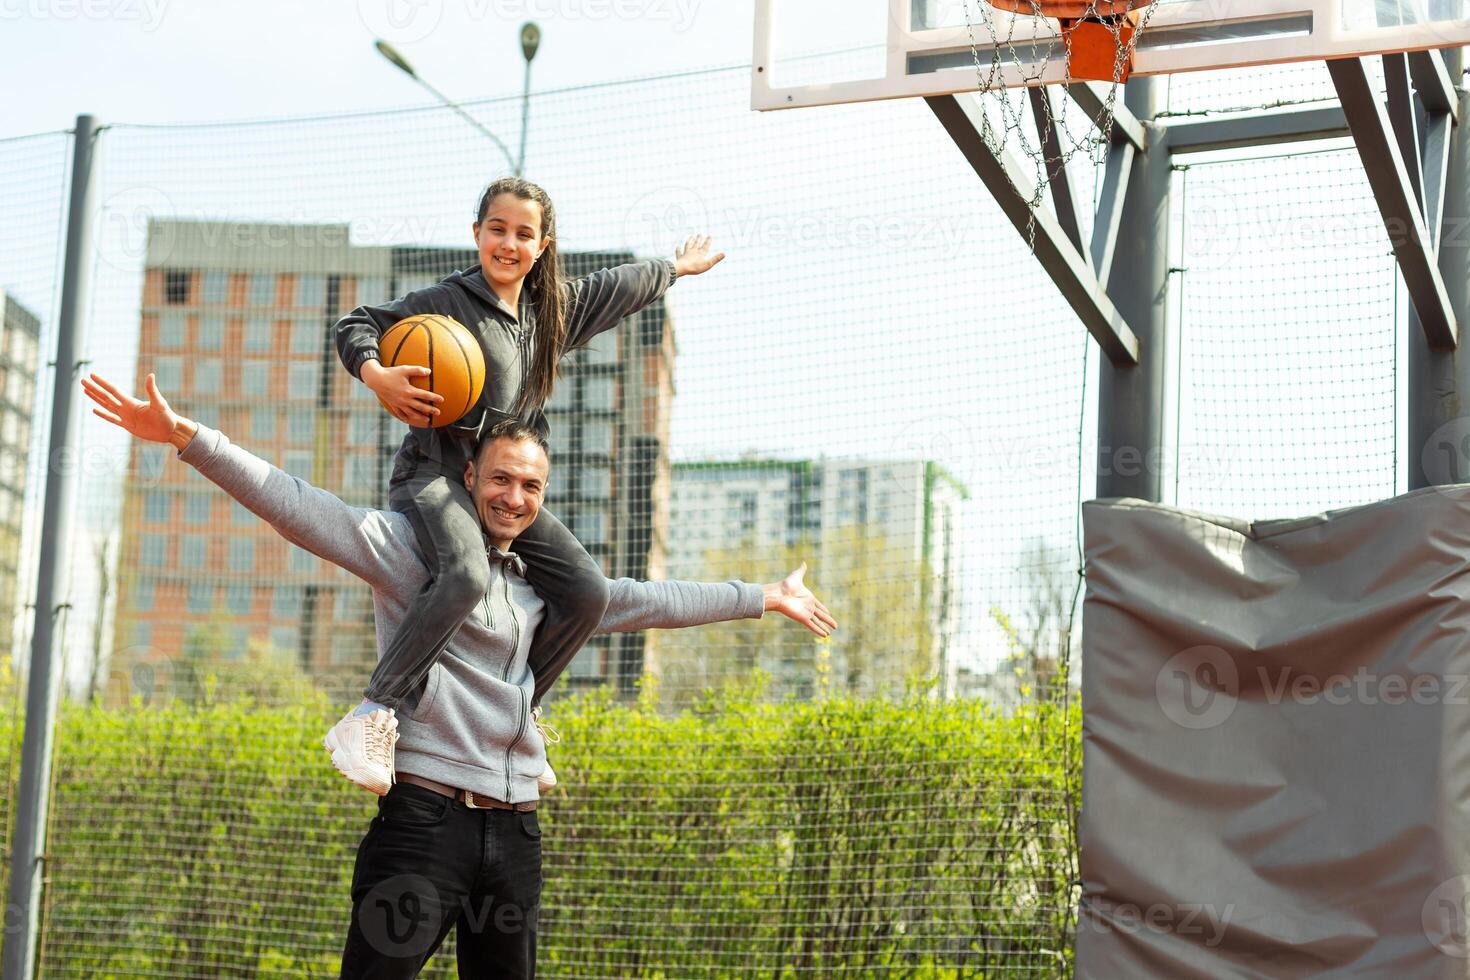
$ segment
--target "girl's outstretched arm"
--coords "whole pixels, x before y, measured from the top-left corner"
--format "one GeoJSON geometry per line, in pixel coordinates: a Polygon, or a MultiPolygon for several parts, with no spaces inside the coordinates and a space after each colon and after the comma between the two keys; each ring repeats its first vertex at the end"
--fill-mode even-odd
{"type": "Polygon", "coordinates": [[[724,259],[724,253],[709,254],[710,239],[706,236],[692,236],[677,250],[675,260],[658,259],[632,263],[596,272],[567,283],[567,351],[584,346],[628,316],[644,308],[659,298],[681,276],[703,274],[724,259]]]}

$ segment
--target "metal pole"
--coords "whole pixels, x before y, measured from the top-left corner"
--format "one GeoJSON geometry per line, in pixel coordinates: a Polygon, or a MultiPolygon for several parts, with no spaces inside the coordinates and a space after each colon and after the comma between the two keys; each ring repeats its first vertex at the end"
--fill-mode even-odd
{"type": "Polygon", "coordinates": [[[528,122],[529,104],[529,93],[531,62],[528,58],[524,66],[521,130],[518,157],[515,173],[517,177],[523,176],[528,122]]]}
{"type": "Polygon", "coordinates": [[[1156,502],[1161,500],[1165,371],[1168,353],[1166,330],[1169,211],[1171,163],[1167,140],[1153,120],[1158,110],[1161,89],[1154,78],[1136,78],[1126,83],[1125,105],[1149,132],[1148,148],[1134,160],[1124,201],[1115,252],[1115,272],[1107,279],[1110,298],[1137,336],[1140,352],[1138,364],[1120,366],[1104,356],[1100,364],[1097,497],[1133,497],[1156,502]]]}
{"type": "Polygon", "coordinates": [[[1460,102],[1459,123],[1450,128],[1448,161],[1444,185],[1444,210],[1439,234],[1437,263],[1455,318],[1462,326],[1460,344],[1453,350],[1431,350],[1414,304],[1408,304],[1408,322],[1402,342],[1407,344],[1407,489],[1470,481],[1470,417],[1466,411],[1465,393],[1470,391],[1470,357],[1462,354],[1466,339],[1463,326],[1470,323],[1470,199],[1470,100],[1460,86],[1464,52],[1446,49],[1442,54],[1460,102]]]}
{"type": "Polygon", "coordinates": [[[60,637],[59,623],[69,604],[65,595],[67,558],[74,498],[79,426],[80,333],[90,293],[90,275],[94,252],[92,212],[96,183],[94,152],[99,126],[93,115],[79,115],[76,120],[71,192],[54,377],[54,385],[34,629],[28,676],[26,714],[10,866],[11,874],[3,963],[3,980],[31,980],[35,967],[40,907],[43,893],[46,834],[54,727],[61,658],[52,656],[60,637]]]}

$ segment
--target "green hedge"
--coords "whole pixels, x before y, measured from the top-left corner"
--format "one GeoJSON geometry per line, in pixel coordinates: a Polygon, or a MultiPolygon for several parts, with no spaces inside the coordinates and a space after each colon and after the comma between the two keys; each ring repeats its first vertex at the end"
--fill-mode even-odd
{"type": "MultiPolygon", "coordinates": [[[[825,700],[785,706],[728,698],[673,717],[595,695],[557,704],[554,720],[565,738],[551,753],[562,783],[541,810],[547,882],[541,915],[543,975],[616,977],[1045,976],[1067,971],[1077,777],[1078,712],[1041,704],[1004,715],[979,702],[825,700]]],[[[375,810],[374,801],[333,772],[319,741],[334,715],[327,702],[307,695],[300,705],[266,709],[247,704],[107,710],[66,706],[58,724],[43,962],[45,977],[205,976],[280,977],[336,976],[356,844],[375,810]]],[[[454,976],[452,940],[424,975],[454,976]]],[[[11,744],[17,719],[0,719],[0,744],[11,744]]],[[[13,784],[0,802],[0,826],[8,825],[13,784]]]]}

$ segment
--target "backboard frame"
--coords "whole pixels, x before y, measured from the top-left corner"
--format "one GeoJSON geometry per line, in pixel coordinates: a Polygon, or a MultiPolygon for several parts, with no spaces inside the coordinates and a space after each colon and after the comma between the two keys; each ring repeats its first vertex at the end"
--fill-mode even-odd
{"type": "MultiPolygon", "coordinates": [[[[1174,0],[1154,8],[1134,56],[1134,76],[1326,60],[1470,45],[1470,19],[1442,19],[1388,26],[1352,27],[1345,21],[1343,0],[1174,0]]],[[[772,84],[776,8],[794,0],[756,0],[751,106],[758,111],[970,92],[980,88],[973,60],[971,33],[965,26],[914,27],[912,14],[917,0],[885,0],[888,8],[885,77],[780,87],[772,84]]],[[[991,11],[998,33],[1011,38],[1012,50],[1033,50],[1038,57],[1029,64],[1017,64],[1011,51],[1003,51],[996,83],[1008,88],[1067,82],[1056,21],[991,11]]],[[[973,30],[982,66],[990,67],[989,32],[978,22],[973,30]]]]}

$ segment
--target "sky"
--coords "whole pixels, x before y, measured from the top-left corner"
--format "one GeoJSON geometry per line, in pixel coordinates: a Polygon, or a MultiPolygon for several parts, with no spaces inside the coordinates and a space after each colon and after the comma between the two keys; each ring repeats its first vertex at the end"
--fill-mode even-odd
{"type": "MultiPolygon", "coordinates": [[[[565,247],[668,255],[685,234],[705,229],[730,256],[720,268],[669,293],[679,348],[672,454],[676,460],[744,455],[936,458],[972,490],[965,516],[967,624],[995,656],[993,606],[1022,598],[1010,570],[1036,537],[1071,561],[1077,500],[1090,498],[1097,350],[923,104],[911,101],[757,114],[748,109],[752,0],[360,0],[222,7],[197,0],[0,0],[0,84],[23,93],[0,117],[0,252],[14,254],[11,288],[42,311],[51,303],[66,147],[62,138],[3,142],[21,134],[67,129],[82,111],[116,127],[106,135],[89,357],[112,377],[131,378],[136,358],[137,272],[148,217],[347,223],[356,244],[468,244],[466,209],[497,155],[484,138],[375,53],[372,39],[385,36],[430,80],[513,146],[520,122],[519,23],[534,18],[544,32],[534,67],[527,173],[556,192],[565,247]]],[[[1277,517],[1381,498],[1399,489],[1396,318],[1401,305],[1376,213],[1352,152],[1338,144],[1288,158],[1196,160],[1177,176],[1170,295],[1178,342],[1170,352],[1171,439],[1181,461],[1165,479],[1165,501],[1222,513],[1277,517]]],[[[1173,80],[1170,108],[1324,97],[1325,72],[1311,68],[1173,80]]],[[[785,22],[781,50],[838,51],[862,34],[822,28],[851,7],[836,0],[810,0],[807,23],[785,22]]],[[[116,464],[123,444],[93,425],[83,438],[116,464]]],[[[1083,166],[1073,174],[1089,198],[1093,175],[1083,166]]],[[[93,524],[116,519],[103,505],[93,524]]]]}

